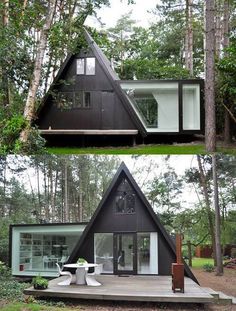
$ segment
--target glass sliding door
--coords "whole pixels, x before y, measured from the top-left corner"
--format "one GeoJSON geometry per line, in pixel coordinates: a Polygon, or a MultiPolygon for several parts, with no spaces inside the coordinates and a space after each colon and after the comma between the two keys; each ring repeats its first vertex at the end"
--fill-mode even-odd
{"type": "Polygon", "coordinates": [[[113,233],[95,233],[94,236],[94,255],[95,263],[99,264],[103,264],[103,273],[113,273],[113,233]]]}
{"type": "Polygon", "coordinates": [[[138,274],[158,274],[158,249],[157,234],[156,232],[148,233],[144,232],[146,233],[137,233],[137,250],[138,270],[138,274]]]}
{"type": "Polygon", "coordinates": [[[136,264],[136,234],[132,233],[117,233],[115,234],[114,235],[114,240],[115,262],[115,273],[118,274],[136,274],[137,269],[136,264]]]}

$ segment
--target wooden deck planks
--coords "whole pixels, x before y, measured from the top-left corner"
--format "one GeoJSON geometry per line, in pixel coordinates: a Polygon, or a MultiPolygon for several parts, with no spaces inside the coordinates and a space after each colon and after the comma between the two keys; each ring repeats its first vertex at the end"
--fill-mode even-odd
{"type": "Polygon", "coordinates": [[[167,276],[136,276],[124,277],[99,275],[95,278],[103,285],[98,287],[80,286],[73,284],[69,286],[58,286],[59,281],[61,281],[62,277],[53,280],[49,282],[49,288],[43,291],[35,290],[31,287],[23,292],[28,295],[40,296],[85,299],[109,300],[124,301],[141,301],[164,302],[203,303],[209,303],[214,301],[214,298],[197,284],[188,278],[185,278],[185,293],[173,293],[171,289],[171,277],[167,276]]]}

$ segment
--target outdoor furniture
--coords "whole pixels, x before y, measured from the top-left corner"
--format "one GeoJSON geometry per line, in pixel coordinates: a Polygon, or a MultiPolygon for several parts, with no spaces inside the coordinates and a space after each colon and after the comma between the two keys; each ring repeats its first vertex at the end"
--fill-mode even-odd
{"type": "Polygon", "coordinates": [[[95,279],[95,275],[98,275],[102,273],[103,269],[103,264],[99,264],[94,268],[94,272],[92,273],[86,273],[85,278],[86,276],[86,282],[88,286],[99,286],[102,284],[100,283],[95,279]]]}
{"type": "Polygon", "coordinates": [[[90,263],[79,264],[77,263],[73,263],[71,264],[65,264],[64,267],[69,268],[76,268],[76,284],[81,285],[88,285],[86,281],[87,270],[90,268],[94,268],[98,266],[98,264],[90,263]]]}
{"type": "Polygon", "coordinates": [[[67,285],[67,286],[71,284],[72,282],[73,277],[71,273],[72,272],[66,271],[62,271],[59,264],[57,263],[56,263],[60,276],[66,276],[68,277],[64,280],[58,283],[58,285],[67,285]]]}

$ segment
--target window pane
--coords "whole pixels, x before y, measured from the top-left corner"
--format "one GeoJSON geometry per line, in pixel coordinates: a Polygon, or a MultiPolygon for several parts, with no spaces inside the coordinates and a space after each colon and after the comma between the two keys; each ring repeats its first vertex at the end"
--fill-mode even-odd
{"type": "Polygon", "coordinates": [[[67,110],[72,108],[74,104],[74,93],[72,92],[60,92],[52,97],[54,97],[54,102],[56,105],[58,109],[67,110]]]}
{"type": "Polygon", "coordinates": [[[95,58],[87,58],[86,61],[86,75],[95,75],[95,58]]]}
{"type": "Polygon", "coordinates": [[[83,107],[86,108],[90,108],[91,106],[90,96],[90,92],[84,92],[84,100],[83,107]]]}
{"type": "Polygon", "coordinates": [[[84,63],[84,59],[77,59],[77,67],[76,72],[79,76],[80,75],[85,73],[84,63]]]}
{"type": "Polygon", "coordinates": [[[94,253],[95,263],[99,264],[103,264],[103,272],[106,273],[113,273],[113,234],[111,233],[95,233],[94,236],[94,253]]]}
{"type": "Polygon", "coordinates": [[[149,233],[138,233],[137,236],[138,261],[138,273],[141,274],[158,274],[158,259],[157,234],[156,232],[153,232],[149,233]]]}
{"type": "Polygon", "coordinates": [[[79,108],[83,107],[83,93],[82,91],[80,92],[76,92],[75,95],[75,99],[74,106],[75,108],[79,108]]]}
{"type": "Polygon", "coordinates": [[[191,85],[187,84],[189,85],[183,85],[183,129],[186,130],[199,130],[200,128],[200,86],[198,85],[191,85]]]}

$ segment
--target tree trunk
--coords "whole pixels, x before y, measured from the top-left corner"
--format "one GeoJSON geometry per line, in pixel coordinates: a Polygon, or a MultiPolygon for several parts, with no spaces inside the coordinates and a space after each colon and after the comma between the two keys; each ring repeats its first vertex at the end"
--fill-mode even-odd
{"type": "Polygon", "coordinates": [[[68,222],[69,211],[68,210],[68,164],[66,159],[65,158],[64,175],[64,221],[67,222],[68,222]]]}
{"type": "MultiPolygon", "coordinates": [[[[9,86],[8,73],[6,68],[2,62],[0,71],[2,76],[2,81],[3,99],[3,106],[5,107],[9,106],[10,99],[9,98],[9,86]]],[[[8,34],[6,33],[9,22],[9,0],[3,0],[3,6],[2,19],[2,23],[3,29],[6,31],[3,31],[4,35],[3,35],[4,37],[8,34]]],[[[2,59],[1,62],[3,61],[2,59]]]]}
{"type": "Polygon", "coordinates": [[[220,59],[221,49],[221,41],[222,35],[221,18],[221,12],[222,14],[221,5],[221,0],[216,0],[216,6],[215,23],[215,51],[217,59],[220,59]]]}
{"type": "MultiPolygon", "coordinates": [[[[223,24],[223,49],[227,48],[229,45],[229,20],[230,16],[229,11],[229,0],[224,0],[224,5],[223,24]]],[[[224,114],[225,112],[224,123],[224,142],[226,145],[231,143],[231,134],[230,127],[231,121],[229,113],[225,108],[224,114]]],[[[226,99],[224,99],[224,103],[227,107],[226,99]]],[[[224,54],[226,57],[227,53],[224,49],[224,54]]]]}
{"type": "Polygon", "coordinates": [[[215,241],[215,232],[213,220],[212,218],[210,198],[209,198],[207,181],[204,173],[202,165],[200,156],[198,154],[197,157],[198,165],[200,176],[200,182],[204,196],[206,207],[206,211],[209,225],[209,229],[211,237],[213,252],[214,263],[216,266],[216,260],[215,241]]]}
{"type": "Polygon", "coordinates": [[[186,27],[185,46],[185,66],[187,70],[189,70],[190,75],[193,76],[193,26],[192,13],[193,7],[192,9],[193,4],[193,0],[186,0],[186,27]]]}
{"type": "Polygon", "coordinates": [[[191,243],[188,239],[187,243],[188,253],[188,264],[191,268],[192,266],[192,254],[191,247],[191,243]]]}
{"type": "Polygon", "coordinates": [[[221,275],[223,274],[222,252],[221,249],[221,241],[220,222],[220,213],[219,204],[218,189],[217,170],[217,163],[216,156],[214,153],[212,156],[212,167],[213,173],[214,193],[214,197],[215,217],[215,239],[216,247],[215,245],[216,253],[216,275],[220,276],[221,275]]]}
{"type": "MultiPolygon", "coordinates": [[[[26,120],[30,123],[32,122],[34,116],[36,95],[40,82],[43,63],[45,51],[47,46],[47,40],[49,32],[52,22],[54,14],[56,0],[50,0],[48,6],[48,11],[43,28],[41,31],[40,39],[38,43],[32,78],[30,85],[28,94],[24,111],[24,116],[26,120]]],[[[20,139],[24,144],[28,140],[29,130],[25,128],[21,133],[20,139]]]]}
{"type": "Polygon", "coordinates": [[[216,149],[216,135],[215,100],[215,85],[214,87],[215,79],[215,22],[214,24],[215,0],[207,0],[205,6],[206,6],[205,17],[205,78],[205,123],[205,140],[206,148],[207,152],[214,152],[216,149]]]}

